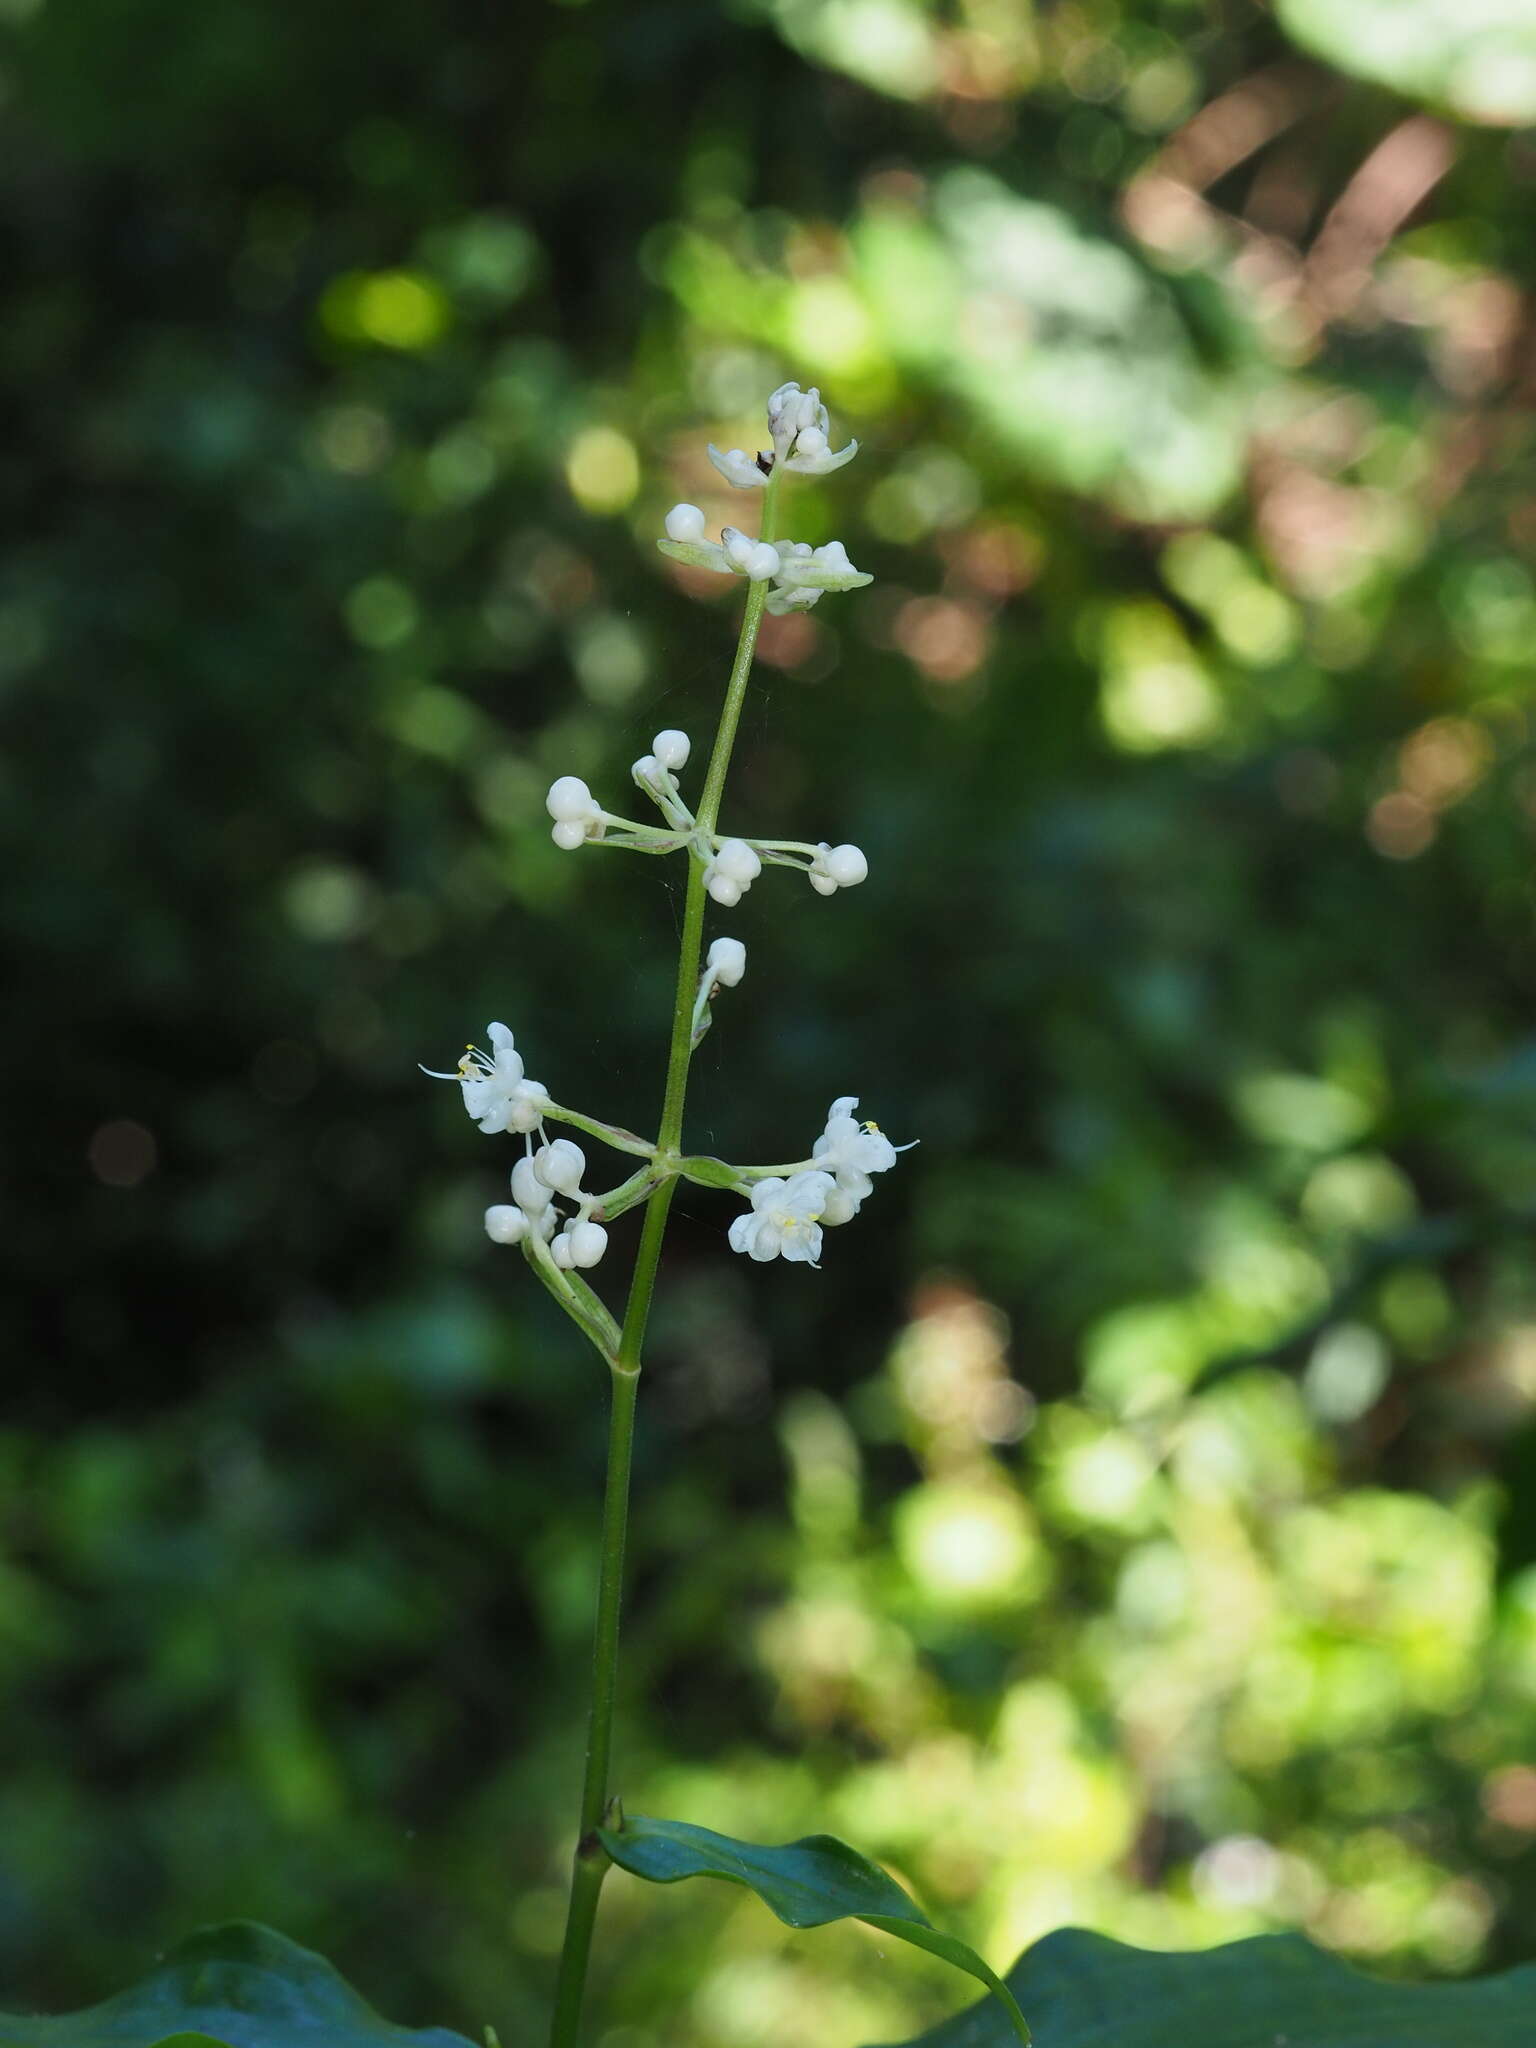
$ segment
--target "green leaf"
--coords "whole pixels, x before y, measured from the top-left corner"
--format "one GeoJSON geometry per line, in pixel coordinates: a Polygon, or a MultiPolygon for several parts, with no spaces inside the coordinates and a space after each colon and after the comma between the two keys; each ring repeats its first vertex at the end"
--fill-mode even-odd
{"type": "Polygon", "coordinates": [[[382,2020],[323,1958],[254,1923],[233,1923],[195,1933],[138,1984],[98,2005],[71,2015],[30,2017],[0,2014],[0,2048],[471,2048],[463,2037],[443,2029],[408,2030],[382,2020]]]}
{"type": "Polygon", "coordinates": [[[627,1815],[620,1830],[599,1829],[600,1840],[615,1863],[634,1875],[655,1883],[671,1883],[693,1876],[713,1876],[751,1889],[781,1921],[794,1928],[810,1928],[854,1917],[930,1952],[976,1978],[996,1994],[997,2038],[1030,2042],[1030,2031],[1009,1989],[967,1945],[934,1929],[902,1888],[870,1861],[836,1838],[818,1834],[776,1848],[748,1843],[684,1823],[627,1815]]]}
{"type": "MultiPolygon", "coordinates": [[[[1364,1975],[1299,1935],[1263,1936],[1192,1954],[1148,1953],[1083,1930],[1065,1929],[1043,1938],[1009,1973],[1008,1983],[1033,2016],[1037,2048],[1527,2048],[1536,2026],[1536,1965],[1480,1981],[1425,1985],[1380,1982],[1364,1975]]],[[[1011,2036],[990,1999],[906,2044],[902,2048],[1011,2048],[1011,2036]]]]}

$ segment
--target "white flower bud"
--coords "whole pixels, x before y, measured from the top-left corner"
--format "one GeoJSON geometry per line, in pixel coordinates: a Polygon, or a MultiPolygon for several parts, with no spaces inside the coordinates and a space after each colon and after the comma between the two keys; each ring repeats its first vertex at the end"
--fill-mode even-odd
{"type": "Polygon", "coordinates": [[[741,838],[727,838],[721,841],[715,854],[713,864],[717,872],[746,888],[761,874],[761,860],[753,848],[741,838]]]}
{"type": "Polygon", "coordinates": [[[551,785],[546,798],[546,809],[551,818],[559,822],[580,822],[585,824],[596,818],[599,809],[587,785],[580,778],[567,775],[559,778],[551,785]]]}
{"type": "Polygon", "coordinates": [[[538,1177],[533,1161],[525,1156],[517,1161],[511,1172],[511,1192],[518,1207],[534,1218],[541,1216],[553,1200],[551,1188],[538,1177]]]}
{"type": "Polygon", "coordinates": [[[569,1237],[566,1231],[562,1231],[553,1240],[550,1248],[555,1265],[563,1270],[568,1270],[575,1264],[569,1237]]]}
{"type": "Polygon", "coordinates": [[[575,850],[586,842],[587,836],[586,827],[579,822],[562,820],[551,827],[551,837],[557,847],[567,851],[575,850]]]}
{"type": "Polygon", "coordinates": [[[686,503],[678,503],[667,513],[665,520],[666,534],[674,541],[692,543],[702,540],[705,528],[704,512],[699,507],[686,503]]]}
{"type": "Polygon", "coordinates": [[[713,901],[723,907],[732,908],[740,902],[743,891],[742,886],[724,875],[711,871],[707,876],[706,889],[713,901]]]}
{"type": "Polygon", "coordinates": [[[631,766],[631,776],[641,786],[653,792],[661,787],[661,765],[654,754],[648,754],[636,760],[631,766]]]}
{"type": "Polygon", "coordinates": [[[510,1205],[500,1204],[486,1209],[484,1220],[486,1232],[493,1241],[505,1244],[516,1244],[525,1236],[528,1228],[528,1220],[521,1208],[510,1205]]]}
{"type": "Polygon", "coordinates": [[[571,1140],[558,1138],[538,1150],[533,1161],[534,1172],[545,1186],[567,1196],[573,1196],[578,1192],[586,1163],[582,1149],[571,1140]]]}
{"type": "Polygon", "coordinates": [[[813,889],[816,893],[826,896],[836,893],[838,885],[830,876],[811,870],[807,875],[813,889]]]}
{"type": "Polygon", "coordinates": [[[722,529],[722,544],[728,560],[737,571],[753,580],[769,580],[778,575],[781,565],[779,552],[769,544],[754,541],[733,526],[722,529]]]}
{"type": "Polygon", "coordinates": [[[825,1197],[820,1220],[826,1225],[837,1226],[850,1221],[859,1211],[860,1201],[842,1187],[836,1187],[825,1197]]]}
{"type": "Polygon", "coordinates": [[[591,1268],[599,1263],[607,1249],[608,1233],[602,1226],[590,1221],[575,1221],[568,1225],[564,1234],[569,1242],[572,1265],[579,1268],[591,1268]]]}
{"type": "Polygon", "coordinates": [[[743,978],[746,962],[746,949],[742,941],[723,936],[711,942],[706,958],[706,965],[716,981],[725,987],[736,987],[743,978]]]}
{"type": "Polygon", "coordinates": [[[654,756],[663,768],[675,772],[681,770],[687,763],[690,751],[690,742],[687,734],[677,729],[665,729],[654,736],[653,743],[654,756]]]}
{"type": "Polygon", "coordinates": [[[834,848],[825,855],[824,863],[828,876],[838,887],[847,888],[861,884],[868,876],[868,861],[860,848],[850,843],[845,843],[834,848]]]}

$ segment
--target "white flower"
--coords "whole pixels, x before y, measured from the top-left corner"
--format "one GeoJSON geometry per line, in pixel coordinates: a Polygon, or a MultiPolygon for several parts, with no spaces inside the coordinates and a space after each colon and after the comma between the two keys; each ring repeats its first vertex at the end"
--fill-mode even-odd
{"type": "Polygon", "coordinates": [[[753,540],[738,529],[728,526],[722,529],[722,546],[731,566],[752,580],[769,580],[779,575],[781,564],[778,551],[769,544],[753,540]]]}
{"type": "MultiPolygon", "coordinates": [[[[780,561],[778,551],[769,544],[752,540],[734,527],[722,528],[722,543],[718,545],[702,538],[702,526],[695,532],[692,518],[683,523],[686,537],[670,537],[657,541],[660,550],[676,560],[718,573],[743,575],[754,581],[767,581],[779,574],[780,561]]],[[[668,517],[669,533],[678,512],[696,513],[697,507],[675,507],[668,517]]]]}
{"type": "Polygon", "coordinates": [[[752,1192],[750,1211],[736,1218],[729,1229],[730,1248],[761,1262],[780,1256],[791,1261],[815,1264],[820,1254],[825,1205],[836,1185],[830,1173],[820,1170],[806,1170],[787,1179],[771,1177],[757,1183],[752,1192]]]}
{"type": "MultiPolygon", "coordinates": [[[[841,1097],[832,1103],[825,1129],[813,1146],[812,1156],[822,1170],[834,1176],[837,1188],[857,1205],[871,1193],[873,1174],[889,1170],[896,1162],[896,1149],[874,1123],[860,1123],[852,1114],[859,1100],[855,1097],[841,1097]]],[[[847,1220],[828,1216],[827,1221],[847,1220]]]]}
{"type": "Polygon", "coordinates": [[[806,543],[779,543],[780,567],[776,578],[780,590],[805,589],[844,591],[865,586],[874,580],[871,574],[858,571],[850,561],[843,542],[832,541],[813,549],[806,543]]]}
{"type": "Polygon", "coordinates": [[[713,857],[705,868],[705,885],[713,900],[724,907],[734,907],[761,872],[762,863],[754,849],[739,837],[721,840],[713,857]]]}
{"type": "Polygon", "coordinates": [[[702,540],[705,528],[705,517],[701,508],[687,503],[677,503],[666,515],[665,526],[668,537],[676,542],[694,543],[702,540]]]}
{"type": "Polygon", "coordinates": [[[573,850],[590,837],[602,836],[603,814],[585,782],[578,777],[567,775],[556,779],[547,793],[546,810],[554,822],[551,835],[557,845],[564,850],[573,850]]]}
{"type": "Polygon", "coordinates": [[[515,1163],[510,1176],[511,1190],[515,1204],[531,1219],[538,1221],[550,1210],[553,1200],[553,1191],[538,1174],[533,1159],[525,1156],[515,1163]]]}
{"type": "Polygon", "coordinates": [[[562,1269],[594,1267],[599,1263],[607,1248],[608,1234],[602,1226],[586,1220],[572,1219],[553,1240],[550,1249],[555,1262],[562,1269]]]}
{"type": "Polygon", "coordinates": [[[431,1077],[458,1081],[461,1086],[465,1109],[482,1131],[493,1134],[509,1130],[525,1133],[534,1130],[549,1105],[543,1085],[525,1076],[523,1059],[515,1052],[513,1033],[503,1024],[494,1021],[487,1029],[493,1052],[490,1056],[471,1045],[451,1074],[422,1069],[431,1077]]]}
{"type": "Polygon", "coordinates": [[[833,848],[826,842],[820,842],[814,859],[807,873],[812,887],[818,894],[831,895],[839,889],[857,886],[868,877],[868,861],[861,849],[851,843],[845,843],[833,848]]]}
{"type": "Polygon", "coordinates": [[[493,1241],[506,1244],[517,1244],[527,1234],[528,1220],[523,1210],[513,1205],[499,1204],[486,1209],[484,1221],[486,1232],[493,1241]]]}
{"type": "Polygon", "coordinates": [[[829,418],[816,387],[803,392],[796,382],[783,384],[768,398],[767,411],[777,459],[790,471],[821,476],[850,462],[859,450],[856,439],[834,454],[828,443],[829,418]]]}
{"type": "MultiPolygon", "coordinates": [[[[736,488],[747,489],[764,487],[768,479],[768,471],[762,467],[760,458],[739,449],[722,451],[711,442],[707,450],[711,464],[736,488]]],[[[684,538],[677,534],[674,538],[684,538]]]]}
{"type": "Polygon", "coordinates": [[[808,611],[814,607],[824,593],[820,589],[800,588],[789,588],[777,583],[770,591],[766,600],[766,609],[770,615],[781,616],[797,611],[808,611]]]}
{"type": "Polygon", "coordinates": [[[690,742],[687,734],[677,729],[666,729],[653,736],[653,755],[660,765],[668,771],[677,772],[686,766],[690,752],[690,742]]]}
{"type": "Polygon", "coordinates": [[[558,1138],[539,1149],[533,1160],[533,1171],[546,1188],[570,1197],[578,1195],[586,1163],[582,1149],[572,1141],[564,1138],[558,1138]]]}
{"type": "Polygon", "coordinates": [[[721,935],[711,943],[706,958],[706,972],[713,980],[726,987],[736,987],[741,981],[745,972],[746,949],[742,941],[721,935]]]}

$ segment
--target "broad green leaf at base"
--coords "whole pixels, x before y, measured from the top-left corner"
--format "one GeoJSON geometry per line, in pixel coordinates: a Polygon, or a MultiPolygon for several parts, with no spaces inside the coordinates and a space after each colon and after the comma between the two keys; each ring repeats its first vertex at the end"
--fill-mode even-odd
{"type": "Polygon", "coordinates": [[[35,2017],[0,2014],[0,2048],[471,2048],[463,2037],[443,2029],[408,2030],[384,2021],[323,1958],[253,1923],[233,1923],[194,1934],[135,1986],[98,2005],[73,2014],[35,2017]]]}
{"type": "MultiPolygon", "coordinates": [[[[1064,1929],[1043,1938],[1009,1972],[1008,1983],[1032,2016],[1036,2048],[1527,2048],[1536,2038],[1536,1965],[1484,1980],[1423,1985],[1381,1982],[1362,1974],[1299,1935],[1261,1936],[1198,1953],[1152,1954],[1079,1929],[1064,1929]]],[[[1012,2036],[991,1998],[924,2034],[901,2048],[1011,2048],[1012,2036]]]]}
{"type": "Polygon", "coordinates": [[[670,1883],[694,1876],[712,1876],[750,1888],[785,1925],[807,1929],[855,1917],[929,1952],[973,1976],[995,1995],[987,2003],[997,2022],[996,2040],[1030,2042],[1030,2031],[1012,1994],[981,1958],[959,1940],[932,1928],[916,1905],[895,1881],[847,1844],[825,1834],[774,1847],[744,1842],[684,1823],[627,1815],[620,1830],[598,1830],[605,1849],[618,1866],[650,1882],[670,1883]]]}

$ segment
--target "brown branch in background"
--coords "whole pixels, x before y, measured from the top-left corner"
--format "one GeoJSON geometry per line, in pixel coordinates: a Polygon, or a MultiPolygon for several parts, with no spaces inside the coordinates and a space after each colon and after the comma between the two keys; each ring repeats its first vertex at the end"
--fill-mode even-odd
{"type": "Polygon", "coordinates": [[[1454,164],[1457,147],[1450,127],[1429,115],[1418,114],[1401,122],[1364,158],[1327,215],[1305,262],[1304,291],[1321,321],[1328,322],[1348,314],[1370,287],[1374,265],[1400,228],[1454,164]]]}
{"type": "Polygon", "coordinates": [[[1129,183],[1122,197],[1122,215],[1130,231],[1150,247],[1171,253],[1185,250],[1224,232],[1248,233],[1244,223],[1204,199],[1204,192],[1212,185],[1318,105],[1321,89],[1320,73],[1303,63],[1283,62],[1254,73],[1195,113],[1129,183]]]}

